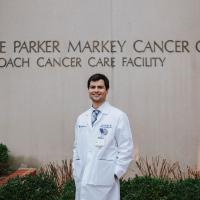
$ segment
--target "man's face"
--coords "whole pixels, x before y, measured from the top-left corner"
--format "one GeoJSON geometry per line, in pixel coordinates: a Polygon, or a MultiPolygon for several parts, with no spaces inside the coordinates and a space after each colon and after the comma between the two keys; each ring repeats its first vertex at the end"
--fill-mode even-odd
{"type": "Polygon", "coordinates": [[[106,90],[105,84],[103,80],[101,79],[97,81],[91,81],[89,87],[88,91],[90,99],[92,100],[92,102],[100,104],[104,102],[106,99],[106,95],[107,97],[108,90],[106,90]]]}

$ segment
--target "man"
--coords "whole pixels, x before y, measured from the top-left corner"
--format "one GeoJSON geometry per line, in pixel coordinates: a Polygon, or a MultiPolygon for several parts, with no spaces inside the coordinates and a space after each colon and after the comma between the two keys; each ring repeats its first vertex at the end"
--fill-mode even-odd
{"type": "Polygon", "coordinates": [[[75,130],[75,139],[73,153],[73,171],[76,187],[76,200],[120,200],[120,193],[119,180],[127,170],[128,166],[132,159],[132,153],[133,147],[132,136],[128,119],[125,113],[106,102],[106,98],[109,88],[109,81],[105,75],[101,74],[93,74],[88,81],[88,90],[89,96],[92,102],[92,107],[88,110],[80,115],[77,120],[75,130]]]}

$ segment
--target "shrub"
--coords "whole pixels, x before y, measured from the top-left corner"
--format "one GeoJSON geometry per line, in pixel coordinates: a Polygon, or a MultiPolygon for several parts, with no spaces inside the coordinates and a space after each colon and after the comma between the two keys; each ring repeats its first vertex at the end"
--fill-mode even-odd
{"type": "Polygon", "coordinates": [[[178,180],[182,179],[195,178],[200,178],[200,170],[194,169],[188,166],[187,169],[187,171],[182,169],[179,163],[179,162],[168,161],[168,160],[159,156],[155,156],[157,157],[152,157],[151,159],[139,157],[136,161],[136,165],[139,172],[142,176],[146,176],[158,178],[171,179],[178,180]]]}
{"type": "Polygon", "coordinates": [[[123,180],[121,183],[121,199],[124,200],[200,200],[200,179],[189,179],[174,181],[172,181],[160,178],[144,177],[136,177],[136,178],[127,181],[123,180]]]}
{"type": "Polygon", "coordinates": [[[57,185],[60,190],[63,188],[65,183],[71,181],[72,181],[73,177],[72,172],[72,160],[62,160],[61,164],[59,166],[59,164],[54,162],[50,162],[50,163],[43,166],[39,169],[39,173],[42,174],[47,174],[52,177],[55,181],[57,185]]]}
{"type": "Polygon", "coordinates": [[[75,198],[75,184],[73,180],[69,181],[67,181],[64,186],[63,193],[62,191],[62,196],[60,200],[74,200],[75,198]]]}
{"type": "Polygon", "coordinates": [[[200,179],[188,179],[184,180],[180,180],[176,182],[174,188],[174,192],[170,193],[168,197],[168,200],[200,200],[200,179]]]}
{"type": "Polygon", "coordinates": [[[9,161],[8,149],[7,146],[1,143],[0,144],[0,176],[1,176],[7,173],[9,169],[8,161],[9,161]]]}
{"type": "Polygon", "coordinates": [[[0,200],[55,200],[59,199],[59,194],[58,189],[54,180],[48,176],[43,174],[44,175],[28,176],[22,177],[18,177],[9,181],[4,185],[0,188],[0,200]]]}
{"type": "Polygon", "coordinates": [[[173,190],[174,184],[170,181],[158,178],[144,177],[138,177],[138,176],[133,179],[129,179],[128,181],[122,180],[121,183],[121,196],[122,200],[166,200],[169,193],[173,190]]]}
{"type": "MultiPolygon", "coordinates": [[[[133,179],[125,180],[121,180],[120,185],[121,200],[200,200],[200,179],[188,179],[176,181],[168,180],[162,178],[142,177],[138,177],[138,176],[133,179]]],[[[74,181],[69,181],[65,184],[64,189],[62,195],[60,199],[61,200],[74,200],[75,198],[75,186],[74,181]]]]}

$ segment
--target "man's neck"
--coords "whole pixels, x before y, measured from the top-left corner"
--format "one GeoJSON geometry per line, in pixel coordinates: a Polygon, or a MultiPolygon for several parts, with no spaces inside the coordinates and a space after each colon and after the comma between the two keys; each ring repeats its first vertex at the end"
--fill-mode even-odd
{"type": "Polygon", "coordinates": [[[102,104],[104,104],[105,101],[101,102],[92,102],[92,106],[94,109],[98,109],[102,104]]]}

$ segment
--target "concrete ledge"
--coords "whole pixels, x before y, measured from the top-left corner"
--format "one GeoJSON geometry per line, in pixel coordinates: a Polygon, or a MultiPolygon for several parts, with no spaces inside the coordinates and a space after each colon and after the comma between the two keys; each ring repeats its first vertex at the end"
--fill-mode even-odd
{"type": "Polygon", "coordinates": [[[8,182],[8,180],[15,178],[18,176],[21,177],[29,175],[36,175],[36,169],[34,168],[21,168],[17,170],[9,175],[5,177],[0,178],[0,186],[8,182]]]}

